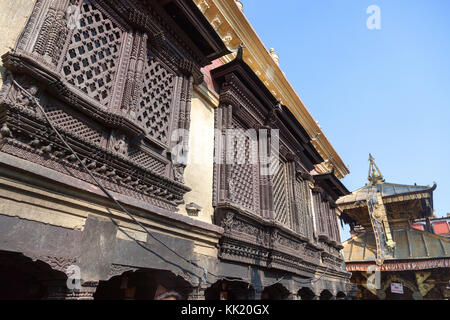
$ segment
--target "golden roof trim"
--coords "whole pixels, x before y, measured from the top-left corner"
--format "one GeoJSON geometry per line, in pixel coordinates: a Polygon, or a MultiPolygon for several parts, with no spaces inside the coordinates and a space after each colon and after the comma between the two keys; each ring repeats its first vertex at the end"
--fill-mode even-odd
{"type": "MultiPolygon", "coordinates": [[[[417,200],[422,199],[431,198],[431,196],[429,192],[431,190],[426,190],[424,191],[407,194],[403,194],[391,196],[386,196],[381,199],[383,199],[383,203],[387,204],[390,203],[401,202],[413,200],[417,200]]],[[[367,202],[365,201],[358,201],[356,202],[338,203],[338,205],[341,210],[345,210],[364,207],[367,207],[367,202]]]]}
{"type": "MultiPolygon", "coordinates": [[[[328,161],[335,169],[335,173],[338,178],[342,178],[350,172],[346,166],[304,104],[280,68],[273,59],[269,52],[243,13],[236,4],[234,0],[194,0],[197,5],[227,45],[230,50],[234,49],[242,42],[246,48],[244,52],[244,61],[250,66],[272,94],[278,99],[282,96],[282,103],[288,106],[291,111],[299,122],[304,128],[310,137],[313,145],[325,161],[328,161]]],[[[230,61],[234,58],[235,52],[221,59],[225,63],[230,61]]]]}

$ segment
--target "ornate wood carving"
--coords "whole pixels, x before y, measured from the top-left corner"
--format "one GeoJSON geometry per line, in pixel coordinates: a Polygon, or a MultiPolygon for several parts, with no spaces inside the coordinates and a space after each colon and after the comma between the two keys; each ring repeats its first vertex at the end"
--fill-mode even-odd
{"type": "Polygon", "coordinates": [[[272,189],[274,200],[274,204],[275,220],[282,224],[290,227],[292,229],[293,225],[292,217],[289,211],[288,192],[288,183],[287,168],[287,164],[281,161],[275,173],[271,176],[272,180],[272,189]]]}
{"type": "MultiPolygon", "coordinates": [[[[187,34],[179,27],[173,15],[175,9],[178,17],[198,15],[190,5],[165,8],[159,1],[116,0],[108,1],[86,0],[37,0],[34,9],[16,48],[3,57],[4,66],[8,69],[8,76],[0,95],[1,151],[79,178],[92,183],[90,178],[49,127],[33,99],[37,99],[60,132],[105,188],[172,211],[183,202],[183,195],[190,190],[183,183],[185,163],[172,163],[171,147],[182,142],[187,151],[187,134],[185,130],[177,141],[172,141],[171,135],[176,129],[190,130],[190,105],[194,81],[202,80],[200,68],[209,63],[209,54],[202,51],[191,38],[199,35],[187,34]],[[75,28],[69,28],[70,5],[79,9],[79,20],[75,28]],[[13,80],[35,98],[30,98],[13,80]]],[[[201,36],[210,40],[217,36],[206,22],[201,36]]],[[[194,23],[205,23],[196,19],[194,23]]]]}
{"type": "Polygon", "coordinates": [[[108,106],[111,99],[114,84],[118,70],[122,45],[124,42],[124,30],[120,28],[118,23],[111,19],[99,10],[96,6],[89,2],[83,2],[81,6],[80,28],[76,28],[72,33],[69,45],[62,64],[63,76],[67,82],[98,102],[103,106],[108,106]]]}
{"type": "MultiPolygon", "coordinates": [[[[315,182],[307,172],[312,170],[314,164],[304,159],[314,159],[313,155],[306,154],[308,140],[301,135],[303,131],[294,126],[289,109],[280,105],[244,62],[238,58],[234,61],[211,72],[220,92],[220,105],[216,112],[216,129],[220,129],[221,135],[216,137],[214,187],[215,222],[225,228],[225,233],[220,242],[220,258],[229,260],[288,271],[299,274],[313,272],[321,262],[337,270],[342,270],[339,252],[325,243],[318,243],[314,238],[314,233],[310,187],[315,182]],[[263,165],[259,160],[261,149],[259,144],[268,142],[258,138],[261,134],[257,129],[279,129],[280,147],[278,167],[273,163],[273,175],[263,175],[261,169],[263,165]],[[253,161],[252,157],[257,157],[257,162],[253,161]]],[[[321,207],[319,214],[321,232],[328,235],[332,232],[325,205],[319,196],[316,200],[321,207]]]]}
{"type": "MultiPolygon", "coordinates": [[[[318,232],[318,237],[323,248],[334,251],[342,249],[342,246],[339,234],[339,228],[337,222],[336,205],[332,198],[327,194],[325,190],[320,187],[314,187],[313,192],[314,206],[316,217],[318,232]]],[[[336,254],[336,259],[340,260],[340,254],[336,254]]]]}
{"type": "Polygon", "coordinates": [[[108,275],[108,280],[116,276],[120,276],[127,272],[134,272],[138,270],[138,268],[127,266],[120,265],[116,264],[111,264],[110,269],[110,271],[108,275]]]}
{"type": "Polygon", "coordinates": [[[216,213],[217,222],[225,229],[225,235],[220,242],[220,258],[225,259],[252,264],[264,267],[280,269],[296,273],[313,272],[316,266],[320,261],[320,249],[297,237],[295,233],[285,230],[280,229],[269,222],[255,217],[245,216],[236,211],[220,207],[216,213]]]}
{"type": "Polygon", "coordinates": [[[25,255],[29,257],[34,261],[41,261],[47,264],[54,270],[56,270],[68,275],[69,277],[68,271],[69,273],[68,268],[72,265],[76,265],[77,259],[74,257],[63,257],[57,256],[41,255],[37,255],[29,254],[25,253],[25,255]]]}
{"type": "Polygon", "coordinates": [[[312,205],[310,193],[309,181],[305,181],[297,175],[295,179],[295,199],[294,206],[297,211],[297,215],[299,219],[299,227],[298,232],[303,236],[309,239],[313,239],[313,226],[312,205]]]}

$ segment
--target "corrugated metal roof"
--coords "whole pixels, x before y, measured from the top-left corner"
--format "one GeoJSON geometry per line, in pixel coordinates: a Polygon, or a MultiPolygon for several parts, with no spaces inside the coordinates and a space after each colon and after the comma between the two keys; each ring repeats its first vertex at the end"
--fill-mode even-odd
{"type": "MultiPolygon", "coordinates": [[[[392,252],[385,252],[385,261],[394,260],[418,260],[442,258],[450,258],[450,240],[443,237],[437,236],[427,232],[416,230],[409,226],[402,229],[393,230],[393,239],[397,244],[392,252]]],[[[343,243],[344,247],[343,251],[344,257],[346,262],[374,262],[376,259],[376,245],[373,232],[367,232],[361,236],[350,239],[343,243]]]]}
{"type": "Polygon", "coordinates": [[[388,197],[405,194],[427,191],[433,188],[429,186],[420,186],[404,185],[389,183],[383,183],[374,185],[370,184],[360,189],[355,191],[349,195],[341,197],[337,200],[337,204],[341,204],[352,203],[362,201],[366,201],[370,196],[376,194],[376,192],[381,192],[383,198],[388,197]]]}

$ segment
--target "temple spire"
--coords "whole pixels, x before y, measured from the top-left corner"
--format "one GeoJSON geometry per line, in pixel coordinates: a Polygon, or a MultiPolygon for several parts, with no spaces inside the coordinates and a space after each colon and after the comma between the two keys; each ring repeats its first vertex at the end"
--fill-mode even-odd
{"type": "Polygon", "coordinates": [[[383,176],[380,171],[374,160],[375,160],[371,154],[369,154],[369,163],[370,161],[369,169],[368,180],[369,180],[371,184],[378,184],[383,182],[383,176]]]}

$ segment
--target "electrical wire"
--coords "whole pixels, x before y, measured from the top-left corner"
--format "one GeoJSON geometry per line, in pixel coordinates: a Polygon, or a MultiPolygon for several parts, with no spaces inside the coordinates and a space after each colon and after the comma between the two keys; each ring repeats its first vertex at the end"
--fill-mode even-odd
{"type": "MultiPolygon", "coordinates": [[[[112,194],[101,185],[86,165],[80,158],[78,155],[66,141],[64,138],[55,127],[42,106],[37,99],[37,98],[32,95],[17,82],[17,81],[13,79],[13,83],[36,104],[51,128],[67,149],[75,156],[77,160],[82,166],[84,170],[88,173],[92,180],[104,194],[108,196],[120,209],[130,217],[130,219],[143,229],[148,235],[184,261],[200,269],[204,270],[204,268],[200,266],[196,263],[184,257],[156,237],[124,207],[120,203],[112,194]]],[[[135,239],[130,235],[112,218],[111,219],[119,229],[122,232],[127,236],[132,239],[136,242],[142,247],[148,250],[148,248],[140,243],[137,239],[135,239]]],[[[213,273],[207,272],[212,275],[215,276],[213,273]]]]}
{"type": "MultiPolygon", "coordinates": [[[[92,173],[91,171],[67,142],[54,125],[52,121],[48,116],[44,109],[37,99],[37,98],[32,95],[14,79],[11,81],[25,94],[34,102],[41,112],[53,131],[54,131],[59,139],[70,152],[75,156],[77,161],[81,164],[83,168],[89,175],[93,181],[104,194],[106,195],[125,213],[152,238],[162,245],[181,259],[186,262],[202,270],[204,274],[203,279],[206,282],[212,284],[207,279],[207,275],[211,275],[217,279],[230,281],[234,281],[234,279],[217,275],[209,271],[195,262],[181,255],[155,236],[124,207],[120,203],[109,191],[102,186],[92,173]]],[[[110,217],[111,221],[117,226],[119,230],[145,250],[149,251],[154,254],[159,255],[155,252],[141,243],[122,228],[117,221],[110,217]]],[[[179,266],[184,271],[192,272],[179,266]]],[[[113,214],[108,210],[111,215],[113,214]]]]}
{"type": "MultiPolygon", "coordinates": [[[[39,109],[48,123],[59,139],[70,152],[75,156],[77,161],[81,164],[83,168],[100,190],[118,206],[120,210],[127,214],[129,218],[144,230],[148,235],[182,260],[204,271],[203,280],[208,283],[207,276],[210,275],[217,279],[224,280],[231,282],[240,282],[247,281],[244,279],[240,280],[214,274],[191,260],[181,255],[155,236],[125,208],[107,189],[105,189],[95,177],[90,170],[73,149],[66,141],[55,126],[38,100],[38,99],[31,94],[14,79],[11,81],[26,95],[31,99],[39,109]]],[[[138,240],[132,236],[121,227],[117,221],[110,216],[111,221],[116,225],[118,229],[130,239],[137,243],[142,248],[158,256],[160,255],[144,245],[138,240]]],[[[329,270],[329,265],[320,277],[312,280],[305,280],[305,282],[297,280],[295,281],[299,283],[314,283],[320,280],[329,270]]],[[[282,281],[286,277],[284,276],[268,286],[272,286],[282,281]]],[[[185,269],[178,265],[179,268],[192,274],[198,277],[200,277],[191,271],[185,269]]],[[[108,212],[113,215],[109,210],[108,208],[108,212]]],[[[161,259],[166,259],[160,256],[161,259]]],[[[251,283],[249,279],[246,280],[251,283]]]]}

